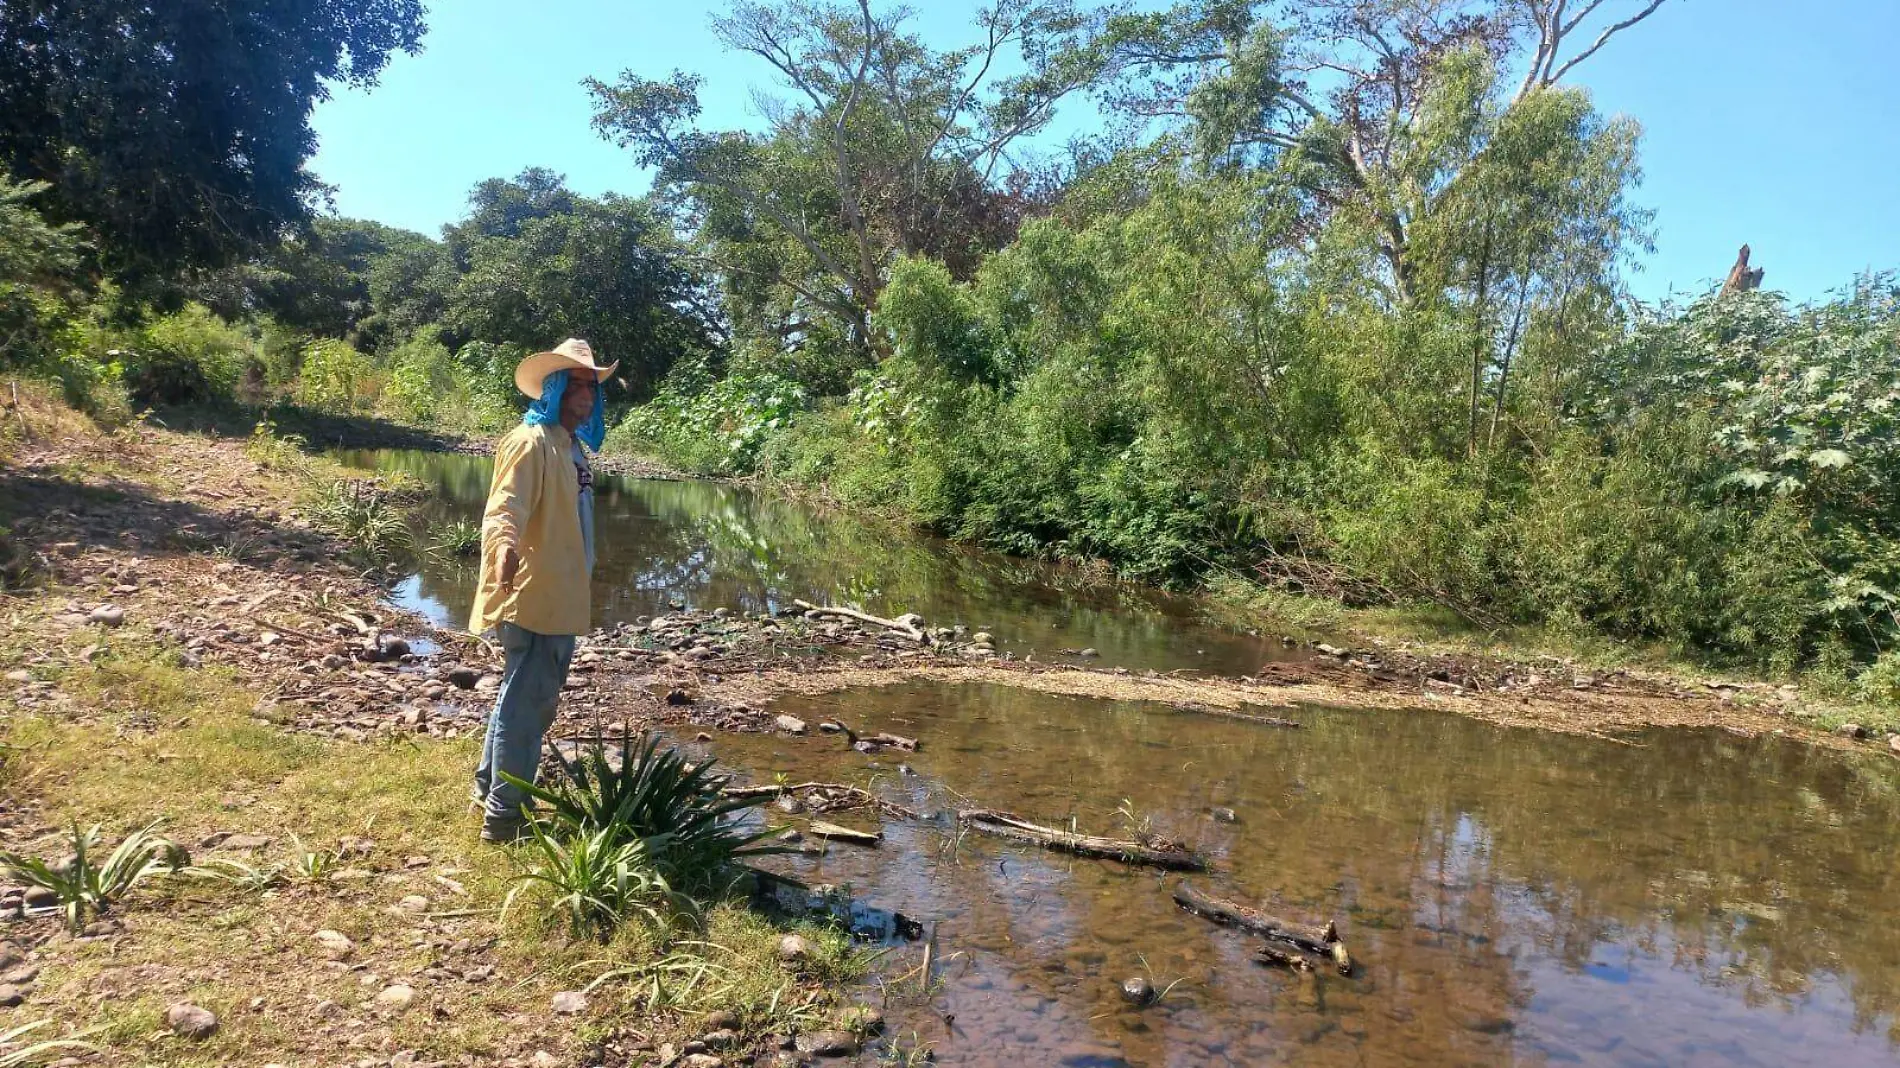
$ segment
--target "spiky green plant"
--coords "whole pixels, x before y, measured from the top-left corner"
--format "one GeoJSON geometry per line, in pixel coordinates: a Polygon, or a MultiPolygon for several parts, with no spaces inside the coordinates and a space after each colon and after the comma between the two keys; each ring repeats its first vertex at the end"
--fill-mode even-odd
{"type": "Polygon", "coordinates": [[[100,864],[94,857],[102,841],[99,824],[82,833],[75,822],[71,834],[72,860],[60,865],[10,852],[0,852],[0,866],[26,884],[52,891],[69,927],[76,932],[82,930],[90,914],[105,914],[145,878],[160,871],[179,872],[189,864],[189,856],[181,847],[154,833],[156,822],[128,835],[100,864]]]}
{"type": "Polygon", "coordinates": [[[529,824],[531,858],[502,905],[504,919],[524,893],[539,886],[553,893],[545,912],[550,923],[564,921],[572,937],[605,940],[627,919],[639,917],[658,927],[667,927],[674,916],[692,910],[692,902],[672,890],[650,864],[641,840],[625,838],[609,828],[559,837],[535,820],[529,824]]]}
{"type": "Polygon", "coordinates": [[[248,893],[261,893],[282,885],[284,878],[282,865],[254,866],[238,860],[219,858],[185,868],[183,874],[195,878],[224,883],[235,889],[248,893]]]}
{"type": "Polygon", "coordinates": [[[76,1053],[99,1053],[98,1047],[76,1039],[57,1039],[25,1044],[24,1039],[30,1033],[51,1024],[52,1020],[40,1020],[0,1032],[0,1068],[25,1068],[52,1060],[57,1055],[70,1055],[76,1053]]]}
{"type": "Polygon", "coordinates": [[[294,846],[291,863],[292,871],[304,881],[316,883],[327,882],[342,858],[334,850],[309,850],[296,835],[291,835],[294,846]]]}
{"type": "Polygon", "coordinates": [[[406,553],[413,547],[413,538],[405,512],[393,502],[388,494],[372,484],[340,480],[329,483],[317,496],[310,507],[313,522],[327,532],[350,543],[355,553],[371,562],[382,563],[406,553]]]}
{"type": "Polygon", "coordinates": [[[433,556],[448,558],[463,558],[475,555],[481,550],[482,532],[480,524],[464,519],[458,519],[438,529],[426,550],[433,556]]]}
{"type": "Polygon", "coordinates": [[[723,890],[734,877],[739,858],[789,851],[783,846],[762,844],[771,831],[763,826],[748,828],[739,817],[740,812],[763,805],[768,797],[732,798],[721,793],[729,778],[715,774],[712,760],[693,766],[676,748],[662,748],[658,735],[635,736],[623,733],[616,757],[598,735],[572,760],[557,750],[558,775],[547,785],[531,784],[503,773],[503,777],[546,805],[557,833],[572,835],[606,832],[614,843],[639,839],[652,866],[673,888],[698,897],[723,890]]]}

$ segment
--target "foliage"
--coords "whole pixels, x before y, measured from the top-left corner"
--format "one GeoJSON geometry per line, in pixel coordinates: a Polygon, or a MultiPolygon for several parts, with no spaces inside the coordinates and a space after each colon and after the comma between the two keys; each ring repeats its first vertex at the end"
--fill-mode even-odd
{"type": "Polygon", "coordinates": [[[345,413],[369,407],[377,379],[377,372],[368,359],[346,342],[334,339],[321,339],[311,343],[305,351],[296,394],[298,403],[320,410],[345,413]]]}
{"type": "Polygon", "coordinates": [[[465,519],[458,519],[439,527],[427,549],[433,555],[444,557],[463,558],[479,553],[482,537],[481,525],[465,519]]]}
{"type": "Polygon", "coordinates": [[[696,897],[725,890],[739,858],[776,851],[758,844],[769,832],[765,830],[748,831],[736,818],[739,813],[764,803],[762,798],[728,798],[721,792],[728,779],[714,774],[712,760],[691,766],[677,749],[663,748],[658,734],[636,738],[625,734],[616,754],[597,736],[576,759],[556,752],[559,775],[551,785],[538,785],[508,778],[549,808],[549,817],[564,837],[606,834],[608,847],[630,842],[642,843],[640,853],[670,888],[696,897]]]}
{"type": "Polygon", "coordinates": [[[179,871],[190,862],[183,849],[153,833],[154,824],[128,834],[101,863],[95,855],[103,840],[99,824],[82,833],[75,823],[70,834],[71,859],[57,864],[11,852],[0,852],[0,863],[12,878],[53,893],[70,930],[76,933],[84,928],[90,916],[106,914],[145,878],[163,871],[179,871]]]}
{"type": "Polygon", "coordinates": [[[506,914],[524,892],[540,887],[554,895],[547,909],[548,919],[564,921],[572,938],[606,940],[623,921],[636,915],[656,926],[666,926],[674,910],[691,907],[691,899],[675,894],[650,863],[644,841],[611,826],[556,835],[536,821],[530,822],[533,861],[518,877],[503,906],[506,914]]]}
{"type": "Polygon", "coordinates": [[[318,491],[310,507],[311,518],[318,527],[350,544],[352,553],[367,563],[381,564],[407,552],[412,548],[413,539],[406,511],[392,500],[391,495],[375,485],[351,480],[333,480],[318,491]]]}
{"type": "Polygon", "coordinates": [[[0,10],[0,165],[22,178],[52,182],[56,218],[83,221],[97,236],[102,261],[121,278],[168,277],[185,267],[218,267],[275,243],[280,233],[307,220],[320,184],[304,165],[316,148],[310,109],[336,85],[370,87],[393,52],[418,50],[424,12],[418,0],[303,0],[230,3],[196,0],[160,5],[115,0],[77,5],[49,0],[12,0],[0,10]]]}
{"type": "Polygon", "coordinates": [[[109,351],[111,374],[123,383],[134,401],[144,404],[206,404],[231,399],[253,365],[251,337],[246,332],[221,319],[200,304],[190,304],[175,313],[154,320],[133,333],[127,348],[109,351]]]}
{"type": "Polygon", "coordinates": [[[52,1020],[41,1020],[0,1031],[0,1068],[25,1068],[76,1054],[99,1052],[98,1047],[86,1042],[74,1039],[57,1039],[40,1041],[29,1044],[25,1041],[31,1033],[50,1024],[52,1020]]]}
{"type": "Polygon", "coordinates": [[[663,389],[651,402],[629,414],[609,435],[609,447],[624,451],[654,452],[680,468],[707,473],[727,473],[750,470],[765,439],[788,425],[792,416],[807,403],[807,393],[800,384],[771,374],[728,375],[702,391],[689,392],[676,388],[663,389]]]}

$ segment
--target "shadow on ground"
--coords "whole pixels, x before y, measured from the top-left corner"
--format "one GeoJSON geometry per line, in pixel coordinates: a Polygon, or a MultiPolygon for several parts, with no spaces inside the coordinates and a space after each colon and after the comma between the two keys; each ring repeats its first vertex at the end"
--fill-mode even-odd
{"type": "Polygon", "coordinates": [[[396,449],[447,452],[486,452],[483,446],[452,434],[441,434],[371,416],[322,413],[287,405],[255,407],[233,405],[199,406],[155,409],[150,417],[154,423],[175,430],[231,438],[247,438],[260,421],[270,420],[280,435],[294,435],[305,440],[308,451],[318,452],[336,448],[396,449]]]}

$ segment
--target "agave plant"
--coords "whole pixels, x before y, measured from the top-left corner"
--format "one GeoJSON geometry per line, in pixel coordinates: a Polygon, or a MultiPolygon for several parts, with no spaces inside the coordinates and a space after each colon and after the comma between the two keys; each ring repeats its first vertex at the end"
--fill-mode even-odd
{"type": "Polygon", "coordinates": [[[189,857],[183,849],[154,833],[156,822],[128,835],[100,864],[94,857],[102,841],[99,824],[82,833],[74,823],[71,838],[72,860],[59,865],[9,852],[0,852],[0,866],[28,885],[52,891],[71,930],[81,931],[90,914],[105,914],[140,882],[159,871],[179,872],[189,864],[189,857]]]}
{"type": "Polygon", "coordinates": [[[26,1044],[25,1039],[28,1034],[50,1024],[52,1020],[40,1020],[0,1032],[0,1068],[25,1068],[30,1065],[37,1065],[55,1059],[55,1055],[68,1055],[78,1052],[98,1053],[98,1046],[74,1039],[55,1039],[26,1044]]]}
{"type": "Polygon", "coordinates": [[[608,828],[569,835],[565,840],[548,831],[539,820],[529,823],[534,861],[520,874],[503,904],[504,918],[523,892],[540,885],[554,894],[549,910],[550,918],[564,919],[572,937],[604,940],[625,920],[636,915],[657,926],[666,926],[673,915],[692,911],[692,902],[675,893],[650,863],[641,840],[623,838],[608,828]]]}
{"type": "Polygon", "coordinates": [[[461,558],[474,556],[480,551],[482,540],[482,530],[480,524],[464,519],[458,519],[441,527],[427,547],[428,554],[442,558],[461,558]]]}
{"type": "Polygon", "coordinates": [[[559,774],[548,786],[530,784],[503,772],[503,777],[546,805],[557,832],[571,836],[603,832],[615,843],[639,839],[652,866],[674,888],[695,896],[719,889],[739,858],[788,851],[783,847],[761,844],[769,829],[748,829],[737,817],[738,812],[764,804],[766,797],[732,798],[721,793],[729,778],[714,773],[712,760],[693,766],[673,747],[662,748],[658,735],[621,738],[617,761],[598,735],[574,760],[556,751],[559,774]]]}

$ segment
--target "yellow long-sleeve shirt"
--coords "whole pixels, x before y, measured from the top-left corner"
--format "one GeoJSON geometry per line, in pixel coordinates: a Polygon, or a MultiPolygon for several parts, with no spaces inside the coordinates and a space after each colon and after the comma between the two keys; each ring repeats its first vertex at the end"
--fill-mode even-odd
{"type": "Polygon", "coordinates": [[[580,635],[590,630],[590,597],[586,554],[579,510],[580,487],[572,437],[562,426],[521,426],[509,432],[497,445],[491,490],[484,511],[480,578],[469,629],[478,635],[505,621],[543,635],[580,635]],[[504,548],[516,549],[521,562],[511,592],[500,588],[500,566],[504,548]]]}

